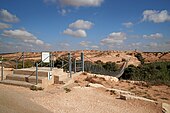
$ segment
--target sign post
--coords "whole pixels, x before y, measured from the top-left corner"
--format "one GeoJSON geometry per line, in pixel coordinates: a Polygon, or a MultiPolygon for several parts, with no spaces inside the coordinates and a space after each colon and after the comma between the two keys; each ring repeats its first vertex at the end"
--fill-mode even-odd
{"type": "Polygon", "coordinates": [[[46,63],[50,63],[50,52],[42,52],[42,57],[41,55],[42,62],[46,63]]]}

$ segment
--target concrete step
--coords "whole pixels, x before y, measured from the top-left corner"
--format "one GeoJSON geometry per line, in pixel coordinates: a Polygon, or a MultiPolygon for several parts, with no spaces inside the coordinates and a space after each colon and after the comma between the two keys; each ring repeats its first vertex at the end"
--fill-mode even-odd
{"type": "MultiPolygon", "coordinates": [[[[34,70],[18,69],[15,69],[13,72],[13,74],[23,75],[27,75],[36,76],[36,71],[34,70]]],[[[40,71],[40,69],[38,72],[38,76],[47,77],[48,77],[49,71],[40,71]]]]}
{"type": "MultiPolygon", "coordinates": [[[[25,75],[21,75],[15,74],[13,75],[7,75],[6,78],[8,80],[23,81],[30,83],[34,83],[32,84],[36,83],[36,76],[25,75]]],[[[43,77],[39,76],[38,79],[38,83],[42,83],[42,79],[46,78],[47,77],[43,77]]]]}
{"type": "Polygon", "coordinates": [[[22,81],[8,80],[2,80],[4,81],[0,81],[0,83],[5,84],[12,85],[25,87],[29,88],[34,85],[35,84],[33,84],[26,82],[22,81]]]}

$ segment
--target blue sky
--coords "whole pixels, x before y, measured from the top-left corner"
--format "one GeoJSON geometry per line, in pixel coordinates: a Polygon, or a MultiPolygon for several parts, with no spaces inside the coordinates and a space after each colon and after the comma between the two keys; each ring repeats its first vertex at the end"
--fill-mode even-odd
{"type": "Polygon", "coordinates": [[[69,50],[83,50],[87,49],[104,50],[133,50],[137,49],[143,51],[170,51],[170,0],[156,0],[152,1],[144,0],[11,0],[0,0],[0,53],[5,52],[28,51],[46,51],[69,50]]]}

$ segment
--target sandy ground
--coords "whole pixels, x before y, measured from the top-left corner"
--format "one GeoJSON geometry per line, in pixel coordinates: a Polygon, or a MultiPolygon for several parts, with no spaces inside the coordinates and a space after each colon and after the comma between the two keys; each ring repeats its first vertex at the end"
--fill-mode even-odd
{"type": "Polygon", "coordinates": [[[44,96],[37,98],[35,98],[32,100],[38,103],[42,103],[40,104],[53,112],[58,113],[126,113],[145,113],[143,112],[150,113],[161,113],[161,109],[160,105],[158,105],[148,102],[143,102],[138,100],[128,101],[121,100],[115,96],[114,95],[110,95],[109,93],[102,89],[97,89],[89,87],[83,87],[77,86],[79,87],[75,87],[71,88],[71,91],[67,93],[64,91],[58,92],[48,92],[50,93],[49,96],[44,96]],[[49,99],[52,98],[54,99],[49,99]]]}
{"type": "Polygon", "coordinates": [[[23,89],[23,88],[11,86],[7,86],[0,84],[0,113],[46,113],[50,112],[50,111],[44,108],[36,103],[32,102],[29,98],[26,97],[24,93],[19,91],[20,90],[23,89]],[[18,88],[19,90],[17,90],[18,88]]]}
{"type": "Polygon", "coordinates": [[[32,91],[27,88],[18,87],[16,86],[4,85],[0,84],[0,109],[2,109],[0,112],[5,113],[15,112],[18,113],[23,113],[23,112],[27,113],[31,112],[32,113],[36,112],[38,113],[41,108],[41,113],[46,112],[46,113],[50,112],[57,113],[97,113],[95,112],[102,113],[161,113],[161,106],[162,105],[153,103],[136,100],[129,100],[127,101],[119,99],[116,95],[112,95],[108,92],[103,89],[98,89],[90,87],[82,87],[77,85],[77,83],[75,83],[62,89],[59,87],[62,85],[54,85],[43,91],[32,91]]]}
{"type": "MultiPolygon", "coordinates": [[[[79,83],[76,83],[82,86],[85,86],[90,82],[85,79],[90,78],[90,80],[90,81],[94,83],[98,83],[104,85],[105,87],[118,89],[133,92],[131,93],[135,93],[135,95],[143,97],[160,102],[162,102],[169,103],[170,105],[170,87],[165,85],[161,85],[155,86],[150,85],[144,82],[145,83],[130,83],[130,81],[126,81],[120,80],[119,82],[109,81],[104,80],[100,78],[96,78],[95,75],[96,74],[90,74],[86,75],[81,75],[74,79],[79,83]],[[95,76],[91,78],[92,77],[88,75],[92,75],[95,76]]],[[[131,82],[133,82],[132,80],[131,82]]]]}
{"type": "MultiPolygon", "coordinates": [[[[127,101],[119,99],[119,96],[112,94],[104,89],[98,89],[90,87],[86,87],[89,82],[85,79],[90,76],[82,74],[82,75],[75,77],[72,84],[69,85],[64,88],[60,88],[64,85],[61,84],[49,86],[48,88],[42,91],[31,91],[30,89],[16,86],[6,85],[0,84],[0,113],[46,113],[50,112],[57,113],[97,113],[95,112],[102,113],[162,113],[161,104],[157,104],[138,100],[129,100],[127,101]]],[[[100,78],[96,78],[94,77],[92,81],[104,85],[105,87],[109,87],[119,89],[130,91],[135,93],[136,95],[145,97],[151,99],[156,100],[159,102],[163,102],[170,103],[170,87],[166,86],[152,86],[142,85],[138,84],[138,85],[130,83],[125,81],[113,82],[104,80],[100,78]]],[[[6,69],[5,74],[9,74],[12,72],[6,69]]]]}

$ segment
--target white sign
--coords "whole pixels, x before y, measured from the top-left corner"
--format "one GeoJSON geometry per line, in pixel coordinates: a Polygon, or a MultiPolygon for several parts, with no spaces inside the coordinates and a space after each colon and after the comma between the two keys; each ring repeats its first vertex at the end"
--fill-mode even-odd
{"type": "Polygon", "coordinates": [[[47,63],[51,62],[50,61],[50,52],[42,52],[42,57],[41,55],[42,61],[42,62],[47,63]]]}
{"type": "Polygon", "coordinates": [[[52,79],[52,73],[50,72],[48,72],[48,80],[52,79]]]}

